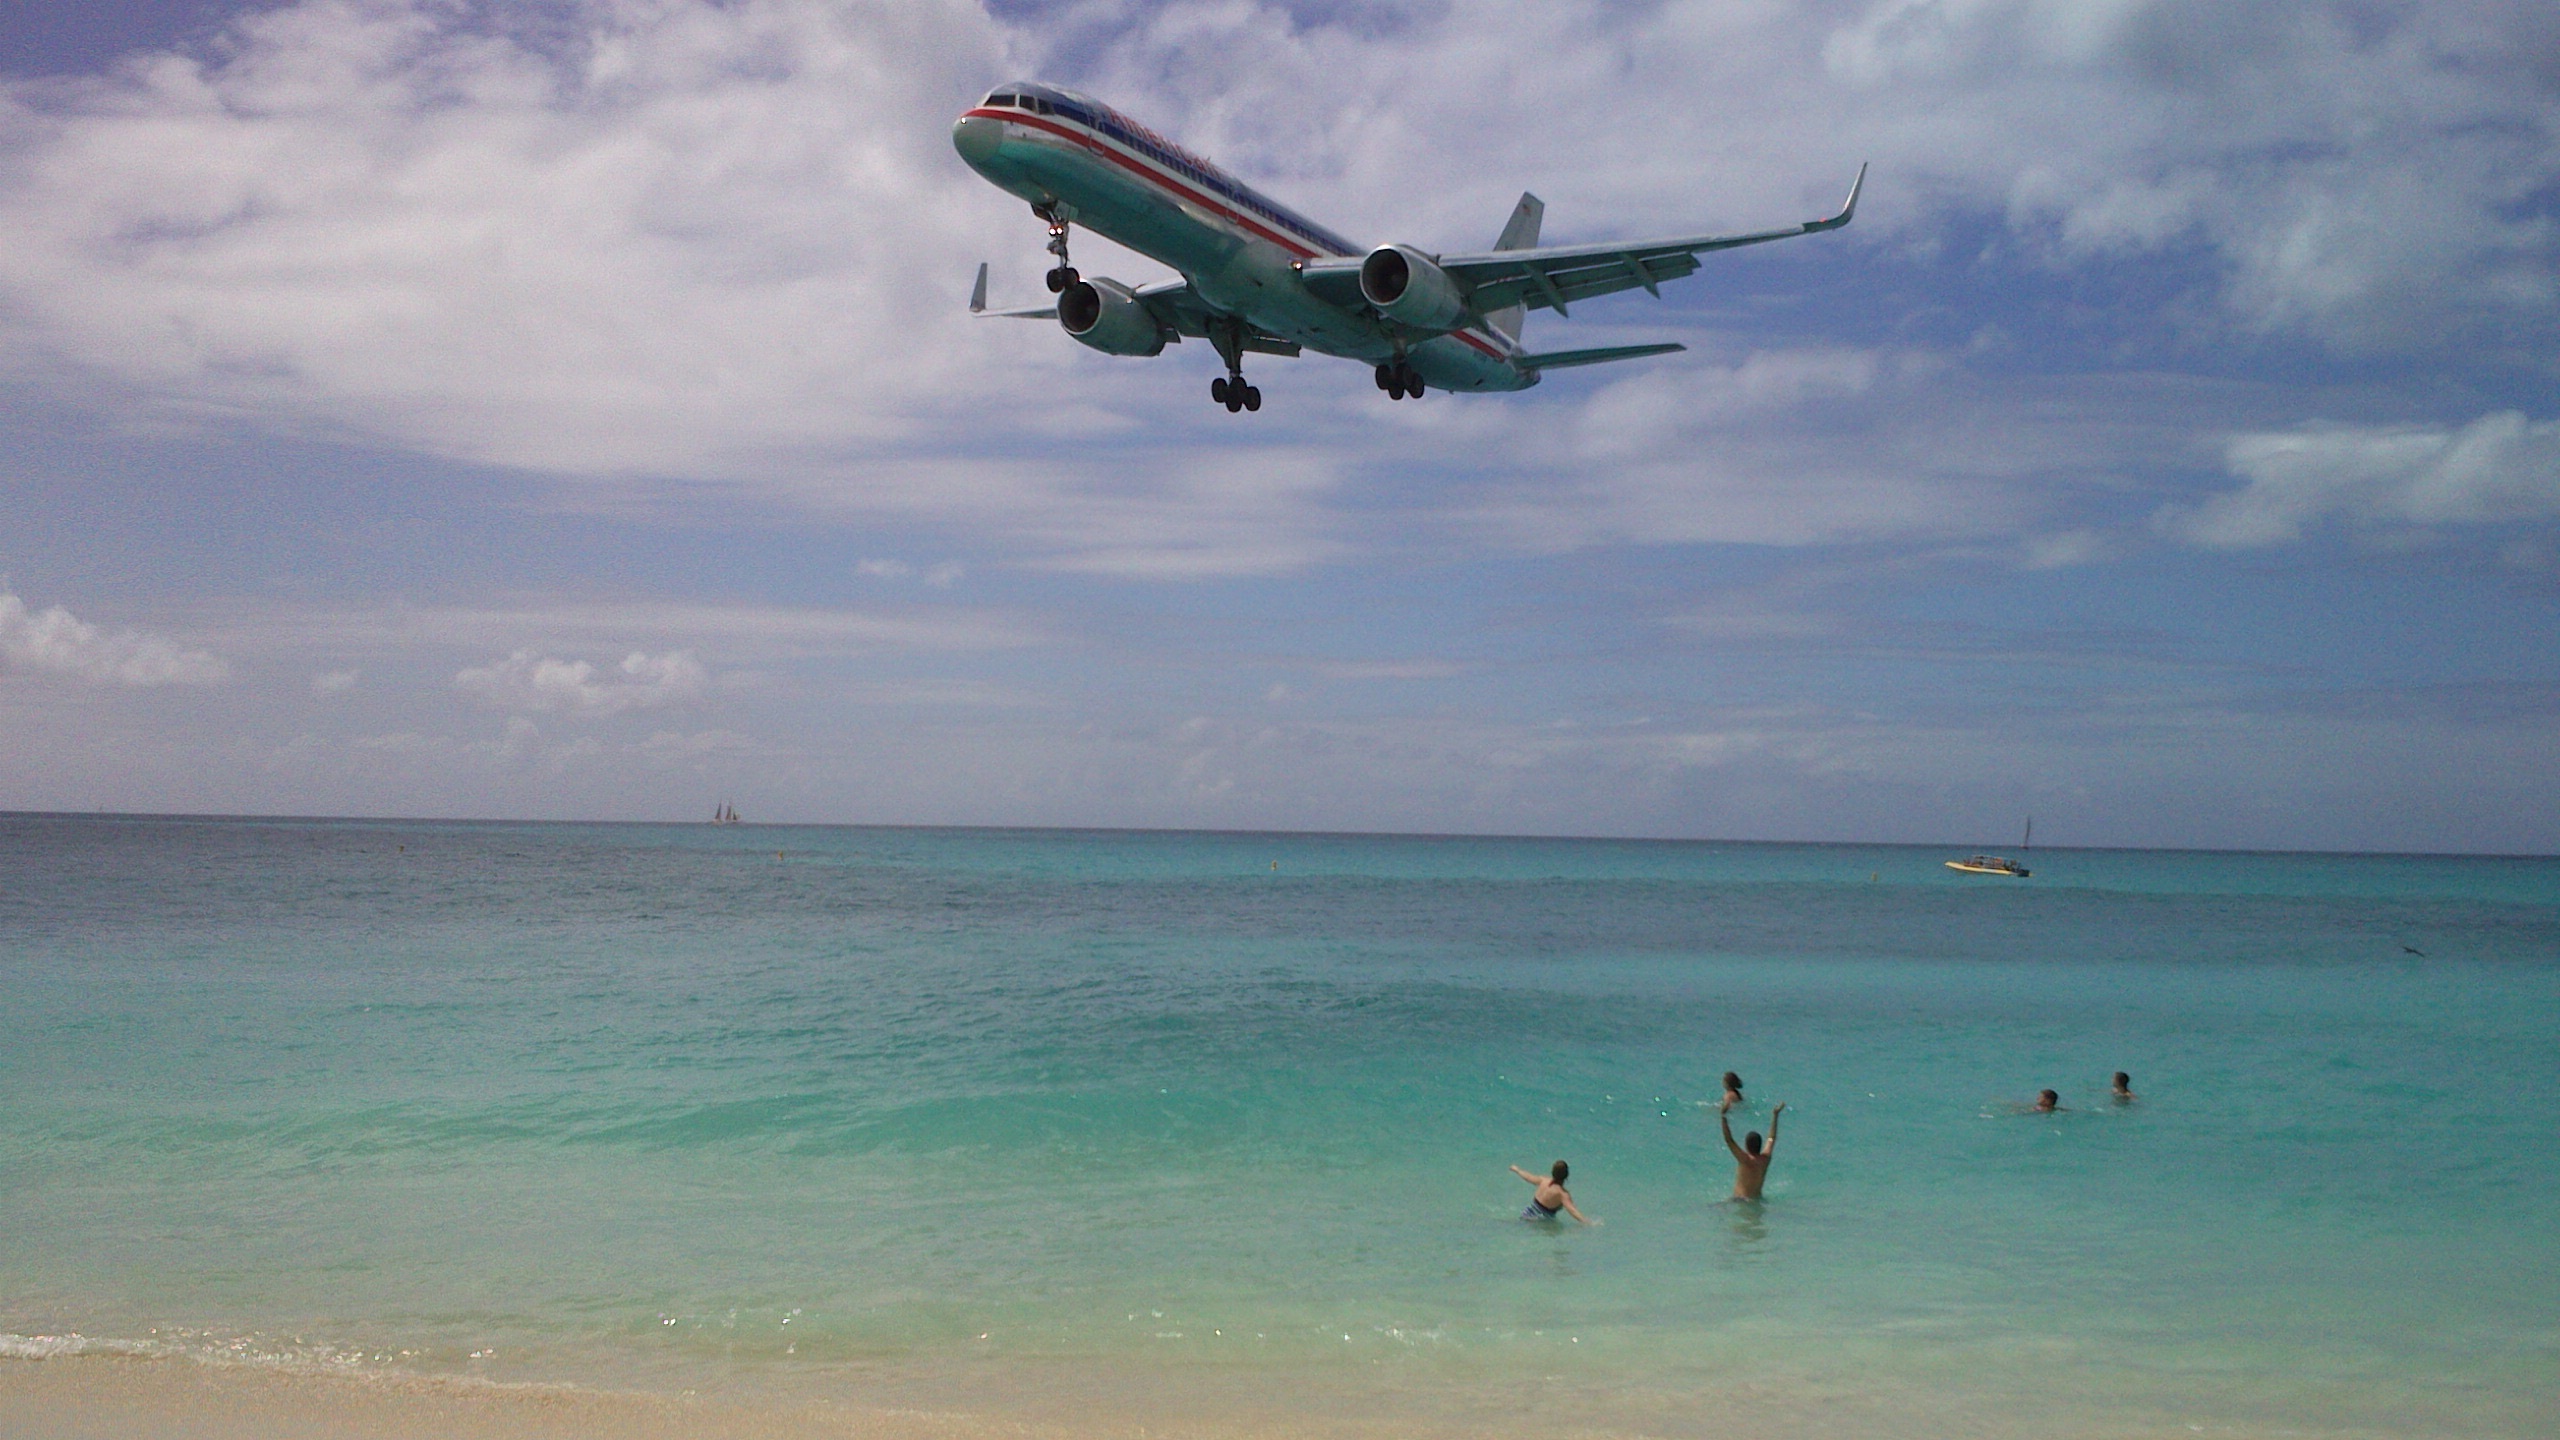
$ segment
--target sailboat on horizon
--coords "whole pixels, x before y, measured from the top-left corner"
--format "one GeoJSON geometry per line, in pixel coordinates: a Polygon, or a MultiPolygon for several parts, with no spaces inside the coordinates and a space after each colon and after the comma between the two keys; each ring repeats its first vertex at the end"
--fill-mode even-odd
{"type": "Polygon", "coordinates": [[[716,826],[734,826],[742,823],[740,817],[732,804],[724,800],[715,809],[714,815],[710,823],[716,826]]]}
{"type": "MultiPolygon", "coordinates": [[[[1944,862],[1947,868],[1967,873],[2001,875],[2025,879],[2032,873],[2023,863],[2001,856],[1977,854],[1961,860],[1949,860],[1944,862]]],[[[2032,817],[2028,816],[2020,848],[2022,855],[2031,849],[2032,833],[2032,817]]]]}

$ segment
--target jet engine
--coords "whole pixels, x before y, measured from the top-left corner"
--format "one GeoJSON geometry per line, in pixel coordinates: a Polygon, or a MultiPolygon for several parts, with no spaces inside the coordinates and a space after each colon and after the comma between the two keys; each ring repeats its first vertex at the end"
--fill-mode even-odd
{"type": "Polygon", "coordinates": [[[1072,282],[1060,293],[1057,312],[1061,325],[1072,338],[1105,354],[1146,357],[1160,354],[1166,343],[1161,325],[1130,288],[1106,277],[1072,282]]]}
{"type": "Polygon", "coordinates": [[[1388,318],[1414,329],[1439,332],[1456,328],[1465,314],[1466,302],[1456,282],[1428,256],[1407,245],[1382,246],[1365,257],[1359,271],[1359,287],[1364,298],[1388,318]]]}

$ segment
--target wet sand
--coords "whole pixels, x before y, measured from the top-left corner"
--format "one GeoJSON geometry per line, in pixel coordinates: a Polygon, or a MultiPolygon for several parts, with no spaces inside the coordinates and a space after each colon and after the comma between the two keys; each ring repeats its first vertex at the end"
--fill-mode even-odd
{"type": "Polygon", "coordinates": [[[0,1440],[478,1440],[521,1436],[525,1440],[720,1440],[751,1436],[790,1440],[1046,1440],[1049,1432],[978,1417],[895,1410],[758,1404],[557,1386],[511,1385],[429,1377],[303,1373],[262,1367],[209,1365],[183,1359],[84,1358],[0,1364],[0,1440]]]}
{"type": "MultiPolygon", "coordinates": [[[[1168,1436],[1217,1436],[1251,1440],[1454,1440],[1524,1430],[1581,1440],[1651,1437],[1846,1440],[1926,1434],[2140,1440],[2191,1440],[2197,1428],[2162,1415],[2021,1415],[2002,1405],[1886,1396],[1848,1386],[1782,1393],[1749,1384],[1715,1396],[1515,1383],[1470,1400],[1445,1394],[1408,1395],[1393,1381],[1331,1393],[1300,1392],[1298,1405],[1277,1404],[1261,1384],[1238,1387],[1233,1376],[1170,1376],[1150,1393],[1133,1392],[1122,1378],[1041,1369],[989,1377],[987,1405],[917,1405],[900,1378],[820,1387],[827,1393],[660,1394],[378,1372],[333,1373],[191,1360],[94,1356],[0,1362],[0,1440],[679,1440],[1161,1440],[1168,1436]]],[[[2344,1429],[2215,1426],[2217,1440],[2358,1434],[2344,1429]]]]}

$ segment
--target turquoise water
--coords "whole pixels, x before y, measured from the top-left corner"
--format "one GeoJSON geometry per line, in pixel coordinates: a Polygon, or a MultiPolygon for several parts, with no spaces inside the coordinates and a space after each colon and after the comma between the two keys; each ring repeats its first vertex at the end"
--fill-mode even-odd
{"type": "Polygon", "coordinates": [[[2551,1434],[2560,1415],[2560,861],[2039,851],[2029,882],[1956,876],[1934,849],[1293,836],[0,817],[0,1354],[118,1348],[600,1383],[816,1387],[881,1366],[964,1381],[997,1365],[1404,1389],[1419,1407],[1527,1377],[1661,1420],[1737,1392],[1846,1413],[2498,1435],[2551,1434]],[[1736,1208],[1710,1102],[1727,1067],[1748,1078],[1747,1126],[1789,1102],[1766,1206],[1736,1208]],[[1596,1230],[1526,1225],[1510,1166],[1562,1158],[1596,1230]],[[2139,1104],[2108,1103],[2112,1070],[2133,1072],[2139,1104]],[[2068,1113],[2012,1113],[2049,1084],[2068,1113]]]}

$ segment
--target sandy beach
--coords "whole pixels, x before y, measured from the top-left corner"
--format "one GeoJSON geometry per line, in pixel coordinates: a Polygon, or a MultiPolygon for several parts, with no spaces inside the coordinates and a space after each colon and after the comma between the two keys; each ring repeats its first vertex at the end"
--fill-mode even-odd
{"type": "MultiPolygon", "coordinates": [[[[548,1440],[1139,1440],[1168,1436],[1217,1436],[1248,1440],[1375,1440],[1480,1436],[1522,1426],[1585,1440],[1663,1436],[1841,1440],[1932,1434],[2179,1440],[2200,1431],[2170,1417],[2005,1412],[1982,1398],[1903,1397],[1907,1404],[1842,1386],[1788,1394],[1749,1384],[1712,1397],[1628,1390],[1608,1393],[1531,1381],[1499,1386],[1468,1404],[1453,1396],[1403,1393],[1394,1384],[1295,1393],[1294,1414],[1266,1377],[1184,1375],[1138,1387],[1136,1377],[1040,1370],[990,1378],[982,1403],[920,1403],[918,1376],[892,1375],[830,1387],[797,1382],[790,1391],[668,1394],[381,1373],[333,1374],[179,1359],[88,1356],[0,1363],[0,1440],[548,1440]]],[[[2380,1432],[2272,1425],[2213,1428],[2219,1440],[2328,1435],[2340,1440],[2380,1432]]]]}

